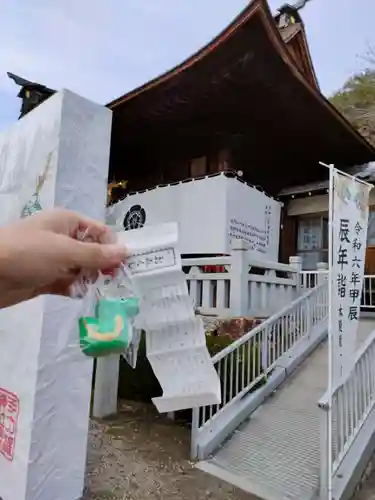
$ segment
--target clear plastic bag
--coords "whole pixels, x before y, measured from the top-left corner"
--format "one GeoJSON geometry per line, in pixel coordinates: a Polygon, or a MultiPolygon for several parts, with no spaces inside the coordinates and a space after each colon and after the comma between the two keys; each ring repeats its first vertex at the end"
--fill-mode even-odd
{"type": "Polygon", "coordinates": [[[133,338],[132,325],[132,319],[139,313],[139,301],[136,297],[122,298],[101,297],[96,305],[95,317],[86,317],[80,318],[79,323],[80,345],[83,352],[88,356],[95,357],[99,357],[122,352],[129,348],[133,338]]]}
{"type": "MultiPolygon", "coordinates": [[[[128,363],[135,369],[141,333],[134,328],[134,318],[139,314],[140,302],[135,293],[134,285],[131,274],[126,265],[122,265],[112,277],[101,277],[94,285],[88,270],[82,270],[75,283],[70,288],[70,297],[80,299],[86,295],[91,287],[96,287],[96,298],[95,315],[88,317],[79,318],[79,338],[80,346],[84,354],[91,357],[99,357],[114,354],[122,354],[128,363]]],[[[79,241],[93,241],[87,231],[76,234],[79,241]]]]}
{"type": "MultiPolygon", "coordinates": [[[[133,281],[127,268],[124,264],[113,277],[101,279],[97,291],[97,302],[94,317],[84,317],[79,320],[80,347],[86,356],[100,357],[112,354],[122,354],[128,363],[135,369],[141,333],[135,329],[134,320],[140,309],[140,300],[135,293],[133,281]]],[[[77,293],[85,293],[86,284],[81,280],[76,287],[77,293]]]]}

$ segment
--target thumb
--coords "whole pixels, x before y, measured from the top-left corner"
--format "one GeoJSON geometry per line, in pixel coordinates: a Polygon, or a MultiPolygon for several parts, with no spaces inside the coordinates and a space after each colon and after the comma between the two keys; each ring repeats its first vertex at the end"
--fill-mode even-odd
{"type": "Polygon", "coordinates": [[[69,243],[66,248],[67,252],[66,256],[68,259],[71,267],[78,268],[82,268],[96,270],[110,269],[118,266],[125,260],[128,255],[126,249],[123,245],[111,244],[104,244],[85,242],[80,242],[74,239],[70,239],[69,243]]]}

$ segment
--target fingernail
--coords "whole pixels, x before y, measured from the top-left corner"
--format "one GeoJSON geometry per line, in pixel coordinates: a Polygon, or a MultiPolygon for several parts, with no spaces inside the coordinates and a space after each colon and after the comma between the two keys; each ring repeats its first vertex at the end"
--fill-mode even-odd
{"type": "Polygon", "coordinates": [[[108,276],[114,277],[116,273],[116,268],[114,269],[113,268],[104,270],[101,271],[103,275],[108,276]]]}

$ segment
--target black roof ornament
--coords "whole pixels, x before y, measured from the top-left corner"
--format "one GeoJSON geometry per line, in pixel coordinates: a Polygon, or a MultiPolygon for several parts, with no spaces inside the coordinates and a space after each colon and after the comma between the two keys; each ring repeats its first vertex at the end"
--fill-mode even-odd
{"type": "Polygon", "coordinates": [[[280,21],[282,25],[278,27],[286,27],[286,25],[297,23],[302,23],[302,20],[298,12],[303,9],[310,0],[298,0],[293,4],[285,4],[281,6],[278,10],[280,17],[280,21]]]}
{"type": "Polygon", "coordinates": [[[21,110],[20,114],[19,119],[25,115],[43,102],[56,92],[56,91],[49,88],[45,86],[25,79],[12,73],[7,72],[8,77],[14,81],[16,85],[20,86],[21,88],[17,96],[22,99],[21,110]]]}

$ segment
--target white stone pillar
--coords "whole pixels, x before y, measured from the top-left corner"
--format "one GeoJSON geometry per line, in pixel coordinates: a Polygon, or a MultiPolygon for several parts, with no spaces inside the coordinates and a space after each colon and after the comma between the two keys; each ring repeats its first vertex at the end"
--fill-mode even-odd
{"type": "Polygon", "coordinates": [[[93,417],[102,418],[117,414],[118,404],[118,389],[119,379],[120,355],[112,355],[97,359],[96,365],[95,382],[93,400],[93,417]]]}
{"type": "MultiPolygon", "coordinates": [[[[92,312],[92,301],[45,296],[0,311],[0,397],[5,405],[0,403],[0,411],[7,421],[6,435],[14,445],[10,450],[10,442],[0,438],[0,497],[7,500],[76,500],[82,496],[84,480],[92,378],[92,359],[85,357],[79,348],[78,317],[92,312]],[[10,417],[14,418],[15,426],[11,428],[10,417]],[[3,450],[10,451],[6,457],[3,450]]],[[[111,111],[65,90],[54,95],[15,124],[10,131],[0,134],[0,192],[7,192],[5,199],[0,196],[0,225],[19,219],[24,206],[33,200],[39,176],[45,174],[45,181],[39,195],[38,201],[43,209],[59,206],[78,211],[96,219],[104,220],[111,126],[111,111]]]]}

